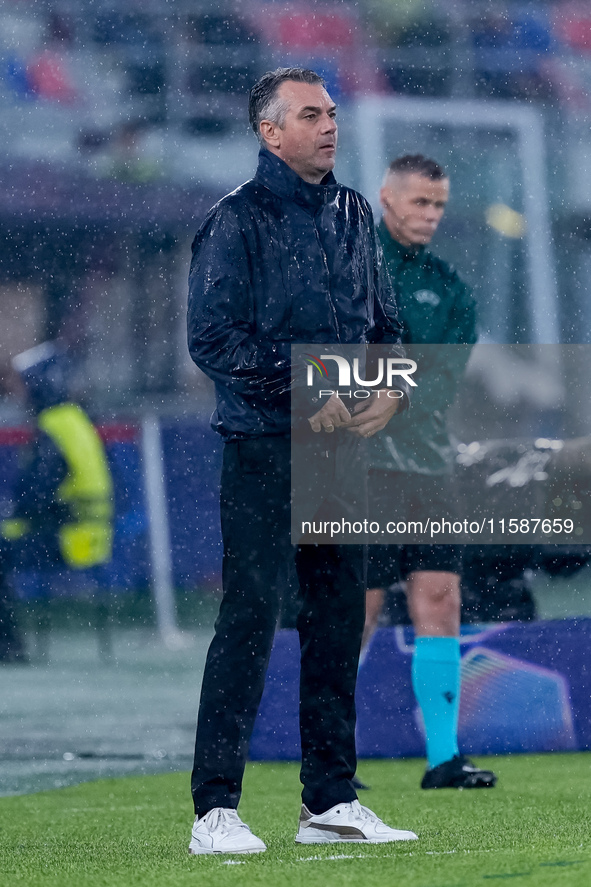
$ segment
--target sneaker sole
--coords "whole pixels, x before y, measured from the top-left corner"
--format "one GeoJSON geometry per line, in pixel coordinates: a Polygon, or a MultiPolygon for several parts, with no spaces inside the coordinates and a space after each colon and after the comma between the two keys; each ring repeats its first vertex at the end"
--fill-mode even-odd
{"type": "Polygon", "coordinates": [[[413,841],[418,839],[417,835],[402,836],[394,838],[392,837],[366,838],[356,837],[349,838],[341,835],[333,835],[325,834],[314,836],[302,836],[298,834],[295,839],[295,843],[305,844],[342,843],[380,844],[383,843],[391,843],[403,841],[413,841]]]}
{"type": "Polygon", "coordinates": [[[422,790],[452,789],[459,790],[485,789],[494,788],[496,784],[496,780],[487,782],[479,779],[477,782],[460,784],[456,785],[455,784],[435,785],[421,785],[422,790]]]}

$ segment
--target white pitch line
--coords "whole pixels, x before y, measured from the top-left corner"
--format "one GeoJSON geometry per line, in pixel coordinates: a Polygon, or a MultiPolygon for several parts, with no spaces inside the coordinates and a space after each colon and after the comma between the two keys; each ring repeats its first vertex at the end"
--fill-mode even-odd
{"type": "MultiPolygon", "coordinates": [[[[316,861],[331,861],[347,859],[370,859],[374,858],[370,854],[364,853],[358,854],[342,854],[327,856],[321,856],[317,855],[309,857],[304,857],[294,860],[290,860],[290,864],[296,863],[316,861]]],[[[455,849],[448,851],[425,851],[422,853],[410,852],[405,856],[442,855],[451,855],[459,852],[464,854],[477,853],[479,854],[497,852],[492,849],[473,850],[465,849],[459,851],[455,849]]],[[[246,864],[244,861],[232,860],[226,860],[221,864],[230,865],[241,865],[246,864]]],[[[285,860],[276,860],[277,863],[283,863],[285,860]]]]}
{"type": "Polygon", "coordinates": [[[322,856],[316,856],[301,858],[296,861],[300,862],[314,861],[337,860],[343,859],[366,858],[371,858],[366,854],[338,854],[340,855],[322,856]]]}
{"type": "Polygon", "coordinates": [[[415,852],[409,852],[406,856],[440,855],[445,855],[454,854],[458,852],[465,854],[481,854],[498,852],[496,849],[490,848],[488,849],[480,849],[470,850],[470,849],[443,851],[424,851],[423,853],[415,852]]]}

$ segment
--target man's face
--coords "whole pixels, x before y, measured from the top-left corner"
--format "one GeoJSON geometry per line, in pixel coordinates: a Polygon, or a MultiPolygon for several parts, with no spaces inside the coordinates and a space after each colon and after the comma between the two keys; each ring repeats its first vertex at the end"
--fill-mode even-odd
{"type": "Polygon", "coordinates": [[[432,180],[418,173],[395,173],[388,176],[380,192],[380,200],[383,210],[383,218],[389,232],[402,246],[425,245],[430,242],[444,213],[449,196],[449,179],[432,180]]]}
{"type": "Polygon", "coordinates": [[[283,127],[269,121],[261,121],[261,131],[269,149],[278,156],[306,181],[315,184],[319,184],[326,174],[334,168],[337,140],[336,108],[325,89],[320,84],[310,84],[293,81],[283,81],[278,90],[277,96],[289,105],[283,127]]]}

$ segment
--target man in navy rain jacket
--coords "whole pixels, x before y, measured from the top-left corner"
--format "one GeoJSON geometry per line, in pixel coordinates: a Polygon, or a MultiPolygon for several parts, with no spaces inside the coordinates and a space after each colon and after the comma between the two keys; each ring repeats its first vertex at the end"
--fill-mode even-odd
{"type": "MultiPolygon", "coordinates": [[[[369,206],[361,195],[337,183],[333,175],[337,137],[335,107],[317,73],[295,68],[266,73],[250,92],[250,120],[262,146],[256,176],[212,208],[194,240],[190,279],[188,338],[192,359],[216,384],[217,408],[213,424],[225,440],[220,499],[224,551],[223,574],[224,594],[204,674],[191,785],[196,815],[190,853],[261,852],[267,848],[237,816],[243,773],[279,611],[278,570],[295,555],[290,542],[290,392],[292,343],[328,345],[382,343],[396,353],[400,332],[390,296],[389,280],[382,266],[369,206]]],[[[303,802],[296,842],[317,843],[354,840],[373,843],[417,838],[412,832],[392,829],[359,803],[351,781],[356,769],[354,691],[364,616],[364,549],[355,545],[299,545],[295,554],[303,602],[298,622],[302,650],[300,696],[303,802]]],[[[368,437],[385,426],[401,402],[373,395],[358,411],[349,411],[337,395],[309,413],[310,459],[323,458],[329,472],[341,444],[368,437]]]]}

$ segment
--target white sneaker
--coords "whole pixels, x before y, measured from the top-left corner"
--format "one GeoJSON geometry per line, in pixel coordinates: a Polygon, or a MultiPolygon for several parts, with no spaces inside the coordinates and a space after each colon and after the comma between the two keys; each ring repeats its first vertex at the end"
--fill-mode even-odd
{"type": "Polygon", "coordinates": [[[193,855],[228,853],[244,854],[249,853],[260,853],[267,849],[265,844],[251,832],[250,828],[242,822],[235,809],[216,807],[200,818],[196,818],[192,830],[192,839],[189,846],[189,853],[193,855]]]}
{"type": "Polygon", "coordinates": [[[370,810],[356,801],[338,804],[322,814],[314,815],[303,804],[300,816],[299,829],[295,839],[296,843],[311,844],[342,842],[365,843],[384,843],[398,841],[416,840],[418,836],[412,831],[394,829],[388,826],[370,810]]]}

